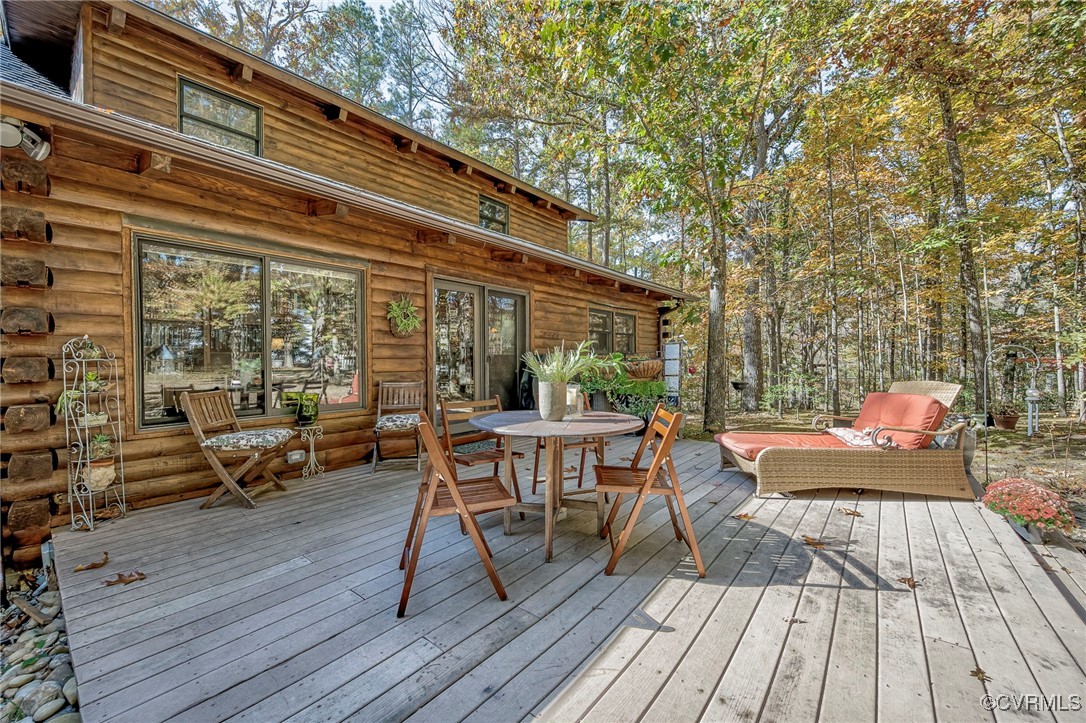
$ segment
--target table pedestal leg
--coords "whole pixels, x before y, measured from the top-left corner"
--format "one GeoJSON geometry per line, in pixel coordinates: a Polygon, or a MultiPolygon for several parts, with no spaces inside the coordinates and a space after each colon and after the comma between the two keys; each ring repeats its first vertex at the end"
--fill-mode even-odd
{"type": "MultiPolygon", "coordinates": [[[[512,492],[512,487],[513,483],[512,478],[513,465],[512,450],[512,436],[505,436],[503,441],[504,447],[504,483],[507,491],[512,492]]],[[[512,531],[512,507],[505,507],[503,511],[503,523],[505,535],[511,535],[512,531]]]]}
{"type": "Polygon", "coordinates": [[[552,558],[553,546],[553,531],[556,509],[561,499],[561,487],[563,483],[563,458],[564,446],[561,438],[548,438],[546,447],[547,457],[547,463],[545,489],[545,562],[550,562],[552,558]]]}

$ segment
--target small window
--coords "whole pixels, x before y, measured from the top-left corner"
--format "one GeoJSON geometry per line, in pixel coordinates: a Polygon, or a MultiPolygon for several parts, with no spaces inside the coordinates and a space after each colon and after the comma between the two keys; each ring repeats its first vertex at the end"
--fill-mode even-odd
{"type": "Polygon", "coordinates": [[[589,309],[589,322],[588,339],[593,343],[597,353],[606,354],[617,352],[627,355],[635,353],[636,325],[636,319],[635,315],[595,309],[589,309]]]}
{"type": "Polygon", "coordinates": [[[179,131],[185,134],[220,146],[254,155],[261,156],[262,112],[260,107],[181,77],[179,92],[179,131]]]}
{"type": "Polygon", "coordinates": [[[508,205],[480,195],[479,206],[480,226],[487,229],[508,234],[509,212],[508,205]]]}

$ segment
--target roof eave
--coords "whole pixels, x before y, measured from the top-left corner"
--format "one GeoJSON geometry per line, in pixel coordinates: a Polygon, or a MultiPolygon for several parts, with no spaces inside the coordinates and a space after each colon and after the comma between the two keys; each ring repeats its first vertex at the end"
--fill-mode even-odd
{"type": "Polygon", "coordinates": [[[0,81],[7,113],[13,105],[99,134],[131,140],[138,138],[138,145],[207,166],[226,168],[281,187],[341,203],[426,228],[449,233],[461,238],[524,254],[539,261],[557,264],[673,299],[696,300],[696,296],[607,268],[525,240],[499,233],[309,172],[262,158],[219,147],[149,122],[52,96],[12,83],[0,81]]]}
{"type": "Polygon", "coordinates": [[[338,105],[367,122],[384,128],[405,140],[415,142],[421,147],[456,164],[468,165],[499,182],[514,185],[526,194],[548,202],[562,211],[573,214],[572,220],[598,221],[597,215],[496,168],[418,131],[286,69],[241,49],[146,5],[128,0],[94,0],[95,4],[104,7],[117,6],[133,17],[152,24],[231,60],[244,63],[273,79],[294,86],[303,84],[307,92],[321,102],[338,105]]]}

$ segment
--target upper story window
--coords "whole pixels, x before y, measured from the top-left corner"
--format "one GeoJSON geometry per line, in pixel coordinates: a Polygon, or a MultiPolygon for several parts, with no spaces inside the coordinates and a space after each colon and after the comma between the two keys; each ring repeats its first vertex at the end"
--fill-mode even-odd
{"type": "Polygon", "coordinates": [[[180,78],[179,97],[179,129],[182,133],[231,149],[255,155],[261,155],[262,111],[260,107],[185,78],[180,78]]]}
{"type": "Polygon", "coordinates": [[[636,315],[597,309],[589,309],[589,322],[588,339],[593,342],[597,353],[604,354],[619,352],[626,355],[635,353],[636,323],[636,315]]]}
{"type": "Polygon", "coordinates": [[[509,226],[509,207],[505,204],[480,195],[479,202],[479,206],[480,226],[492,230],[507,234],[509,226]]]}

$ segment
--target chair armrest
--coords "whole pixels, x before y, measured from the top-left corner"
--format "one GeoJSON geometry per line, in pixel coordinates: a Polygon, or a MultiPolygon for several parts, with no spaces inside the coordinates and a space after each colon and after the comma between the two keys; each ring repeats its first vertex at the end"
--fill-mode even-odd
{"type": "Polygon", "coordinates": [[[919,434],[926,436],[940,437],[958,434],[956,448],[961,449],[964,443],[964,438],[960,433],[968,426],[968,422],[962,422],[944,430],[927,430],[895,426],[879,426],[872,430],[870,434],[872,442],[877,446],[884,448],[890,448],[892,444],[892,440],[888,435],[879,440],[879,433],[886,431],[895,431],[919,434]]]}
{"type": "Polygon", "coordinates": [[[816,416],[812,422],[813,429],[817,431],[822,431],[831,426],[833,421],[841,421],[854,422],[855,418],[851,417],[839,416],[824,414],[816,416]]]}

